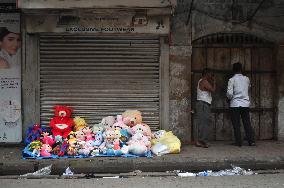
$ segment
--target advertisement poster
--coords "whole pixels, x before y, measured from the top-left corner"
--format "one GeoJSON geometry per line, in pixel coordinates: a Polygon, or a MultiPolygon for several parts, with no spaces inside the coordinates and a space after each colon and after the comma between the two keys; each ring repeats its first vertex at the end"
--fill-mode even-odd
{"type": "Polygon", "coordinates": [[[0,13],[0,143],[16,143],[21,142],[22,138],[22,131],[21,108],[21,45],[20,22],[20,13],[0,13]]]}

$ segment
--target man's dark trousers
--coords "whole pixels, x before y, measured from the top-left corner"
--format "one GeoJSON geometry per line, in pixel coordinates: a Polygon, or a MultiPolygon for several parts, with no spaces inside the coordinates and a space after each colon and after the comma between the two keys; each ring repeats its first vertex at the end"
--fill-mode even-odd
{"type": "Polygon", "coordinates": [[[241,117],[244,127],[244,128],[249,145],[253,143],[255,143],[254,132],[254,131],[251,125],[250,119],[249,108],[247,107],[231,107],[230,110],[231,120],[233,125],[234,131],[235,140],[237,145],[240,146],[242,145],[241,132],[240,128],[241,124],[240,119],[241,117]]]}

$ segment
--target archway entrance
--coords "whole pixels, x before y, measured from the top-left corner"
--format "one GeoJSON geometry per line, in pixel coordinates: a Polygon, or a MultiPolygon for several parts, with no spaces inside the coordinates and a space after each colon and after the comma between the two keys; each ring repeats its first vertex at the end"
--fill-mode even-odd
{"type": "MultiPolygon", "coordinates": [[[[233,136],[232,127],[228,111],[228,102],[226,96],[226,92],[228,79],[232,76],[231,71],[232,64],[238,61],[242,63],[244,68],[244,73],[250,78],[252,87],[250,91],[251,103],[251,123],[255,130],[256,139],[260,140],[275,139],[275,101],[276,77],[274,47],[273,43],[258,38],[254,36],[241,33],[218,33],[198,39],[193,42],[192,67],[192,106],[195,107],[196,95],[196,89],[198,80],[200,79],[203,68],[207,67],[215,70],[214,71],[216,80],[216,91],[213,95],[213,99],[211,116],[212,122],[210,140],[232,140],[233,136]]],[[[194,125],[194,118],[192,118],[192,125],[194,125]]]]}

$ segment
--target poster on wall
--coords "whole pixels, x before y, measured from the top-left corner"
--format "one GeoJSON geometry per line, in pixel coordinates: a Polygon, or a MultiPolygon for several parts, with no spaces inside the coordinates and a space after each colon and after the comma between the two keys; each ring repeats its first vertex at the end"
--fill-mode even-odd
{"type": "Polygon", "coordinates": [[[20,13],[0,13],[0,143],[16,143],[21,142],[22,138],[22,131],[21,108],[21,45],[20,22],[20,13]]]}

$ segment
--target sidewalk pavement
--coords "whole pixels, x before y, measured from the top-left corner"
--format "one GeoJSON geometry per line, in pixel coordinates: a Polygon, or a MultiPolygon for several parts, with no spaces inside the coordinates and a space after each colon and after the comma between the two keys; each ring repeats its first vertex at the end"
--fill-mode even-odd
{"type": "Polygon", "coordinates": [[[18,147],[0,146],[0,175],[19,175],[35,171],[52,164],[52,174],[61,175],[69,165],[73,170],[77,174],[83,173],[87,174],[94,173],[121,173],[132,172],[136,170],[140,170],[144,172],[161,172],[177,170],[188,171],[218,170],[222,169],[231,168],[231,164],[242,167],[246,169],[258,170],[277,169],[284,169],[284,142],[272,141],[259,141],[256,146],[245,146],[241,147],[233,146],[228,142],[215,142],[211,143],[209,148],[201,148],[190,145],[183,145],[180,154],[174,154],[164,155],[159,157],[147,158],[102,157],[78,159],[63,159],[23,160],[21,157],[21,151],[23,147],[17,146],[18,147]]]}

